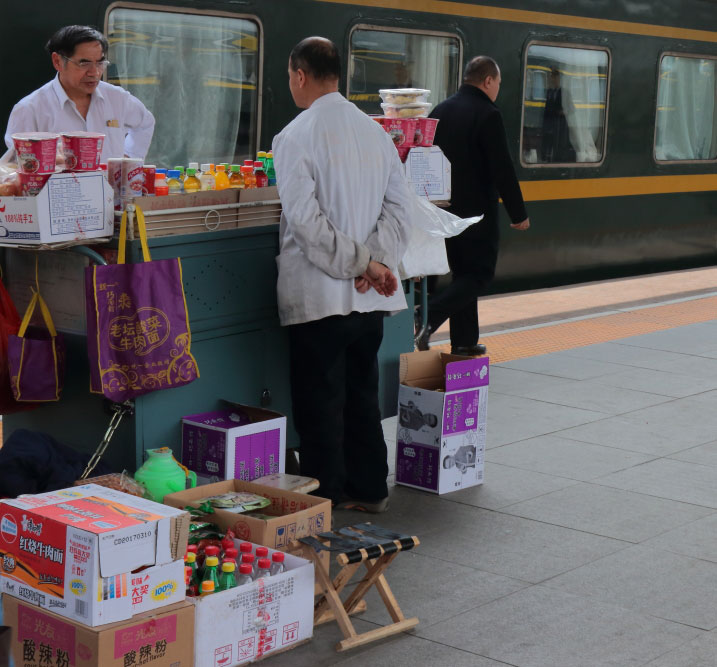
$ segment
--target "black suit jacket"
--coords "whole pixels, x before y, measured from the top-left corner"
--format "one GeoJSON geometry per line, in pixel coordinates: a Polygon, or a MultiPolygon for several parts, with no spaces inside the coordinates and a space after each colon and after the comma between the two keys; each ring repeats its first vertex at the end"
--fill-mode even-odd
{"type": "Polygon", "coordinates": [[[508,148],[504,126],[499,109],[483,91],[470,84],[463,84],[458,92],[438,105],[430,115],[439,119],[434,141],[442,150],[451,164],[452,191],[450,211],[463,218],[484,214],[485,219],[452,239],[447,239],[447,247],[451,269],[455,272],[479,272],[485,280],[491,280],[497,259],[499,238],[497,201],[501,198],[513,223],[521,222],[528,217],[508,148]]]}
{"type": "Polygon", "coordinates": [[[457,93],[438,105],[430,115],[440,120],[436,129],[434,143],[442,149],[452,166],[452,185],[451,210],[462,218],[483,213],[501,196],[513,224],[526,219],[527,215],[519,185],[509,153],[505,131],[500,111],[484,92],[472,85],[463,84],[457,93]]]}

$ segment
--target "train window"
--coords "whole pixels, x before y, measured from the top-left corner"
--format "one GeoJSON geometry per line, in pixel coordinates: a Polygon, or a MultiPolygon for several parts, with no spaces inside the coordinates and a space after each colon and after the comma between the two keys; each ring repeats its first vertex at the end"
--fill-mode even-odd
{"type": "Polygon", "coordinates": [[[107,33],[110,45],[107,80],[128,90],[142,101],[155,116],[157,125],[146,161],[162,166],[185,165],[190,161],[221,163],[236,162],[253,155],[257,145],[259,110],[257,83],[260,79],[259,37],[260,31],[258,22],[245,18],[116,7],[107,16],[107,33]]]}
{"type": "Polygon", "coordinates": [[[717,60],[711,58],[664,55],[660,63],[657,99],[654,156],[657,161],[717,160],[717,133],[715,129],[715,98],[717,94],[716,79],[717,60]]]}
{"type": "Polygon", "coordinates": [[[461,63],[461,44],[457,36],[415,31],[411,32],[365,26],[358,26],[351,32],[350,43],[348,89],[348,98],[367,113],[377,114],[381,112],[378,90],[382,88],[409,87],[431,89],[430,103],[436,104],[454,93],[458,89],[461,63]]]}
{"type": "Polygon", "coordinates": [[[609,65],[609,53],[601,49],[568,47],[543,44],[531,44],[527,49],[521,144],[522,163],[527,166],[577,164],[591,165],[602,161],[604,153],[609,65]]]}

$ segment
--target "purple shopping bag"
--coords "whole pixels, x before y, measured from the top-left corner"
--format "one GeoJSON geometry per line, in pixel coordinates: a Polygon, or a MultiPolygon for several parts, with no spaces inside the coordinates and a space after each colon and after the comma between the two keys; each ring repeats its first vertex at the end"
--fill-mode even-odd
{"type": "Polygon", "coordinates": [[[197,364],[191,353],[191,339],[179,258],[151,261],[142,212],[138,207],[136,211],[144,262],[133,264],[125,264],[126,212],[122,216],[117,265],[89,266],[86,271],[87,325],[91,391],[101,392],[110,400],[121,402],[153,391],[185,385],[200,377],[197,364]]]}
{"type": "Polygon", "coordinates": [[[65,348],[63,336],[57,333],[46,304],[39,292],[35,292],[26,312],[17,335],[8,336],[8,363],[10,374],[10,383],[14,398],[19,402],[36,402],[59,401],[62,389],[65,370],[65,348]],[[29,323],[35,308],[39,304],[47,329],[30,328],[29,323]]]}

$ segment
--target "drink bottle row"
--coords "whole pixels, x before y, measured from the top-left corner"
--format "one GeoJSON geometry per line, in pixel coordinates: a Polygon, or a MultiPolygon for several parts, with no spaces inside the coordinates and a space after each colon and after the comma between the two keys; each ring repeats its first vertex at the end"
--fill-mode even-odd
{"type": "Polygon", "coordinates": [[[221,542],[221,546],[210,544],[201,549],[196,545],[189,545],[185,557],[185,580],[188,596],[206,595],[226,590],[252,582],[258,579],[279,574],[285,570],[284,553],[276,551],[269,557],[269,548],[261,546],[254,547],[250,542],[241,542],[237,551],[232,539],[226,536],[221,542]]]}
{"type": "Polygon", "coordinates": [[[177,166],[172,169],[157,168],[153,165],[144,165],[144,184],[145,194],[159,196],[212,190],[235,189],[249,189],[265,187],[276,184],[276,175],[273,162],[273,153],[260,151],[256,160],[244,160],[243,165],[226,163],[220,164],[204,163],[190,162],[186,169],[182,166],[177,166]]]}

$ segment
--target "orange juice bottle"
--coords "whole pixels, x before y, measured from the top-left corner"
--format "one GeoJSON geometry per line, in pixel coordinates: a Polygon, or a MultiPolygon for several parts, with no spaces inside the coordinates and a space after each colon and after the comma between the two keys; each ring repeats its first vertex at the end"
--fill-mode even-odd
{"type": "Polygon", "coordinates": [[[256,179],[253,173],[253,166],[245,165],[241,167],[241,171],[243,175],[244,181],[244,185],[245,189],[252,189],[257,187],[256,183],[256,179]]]}
{"type": "Polygon", "coordinates": [[[193,168],[187,168],[186,172],[187,174],[184,180],[184,191],[187,193],[199,191],[201,188],[201,183],[199,179],[196,175],[196,170],[193,168]]]}
{"type": "Polygon", "coordinates": [[[245,185],[243,176],[240,170],[240,165],[232,164],[231,167],[231,174],[229,178],[229,188],[242,189],[246,186],[245,185]]]}
{"type": "Polygon", "coordinates": [[[224,165],[217,165],[216,167],[215,186],[216,190],[221,190],[226,189],[230,187],[229,179],[226,173],[224,165]]]}

